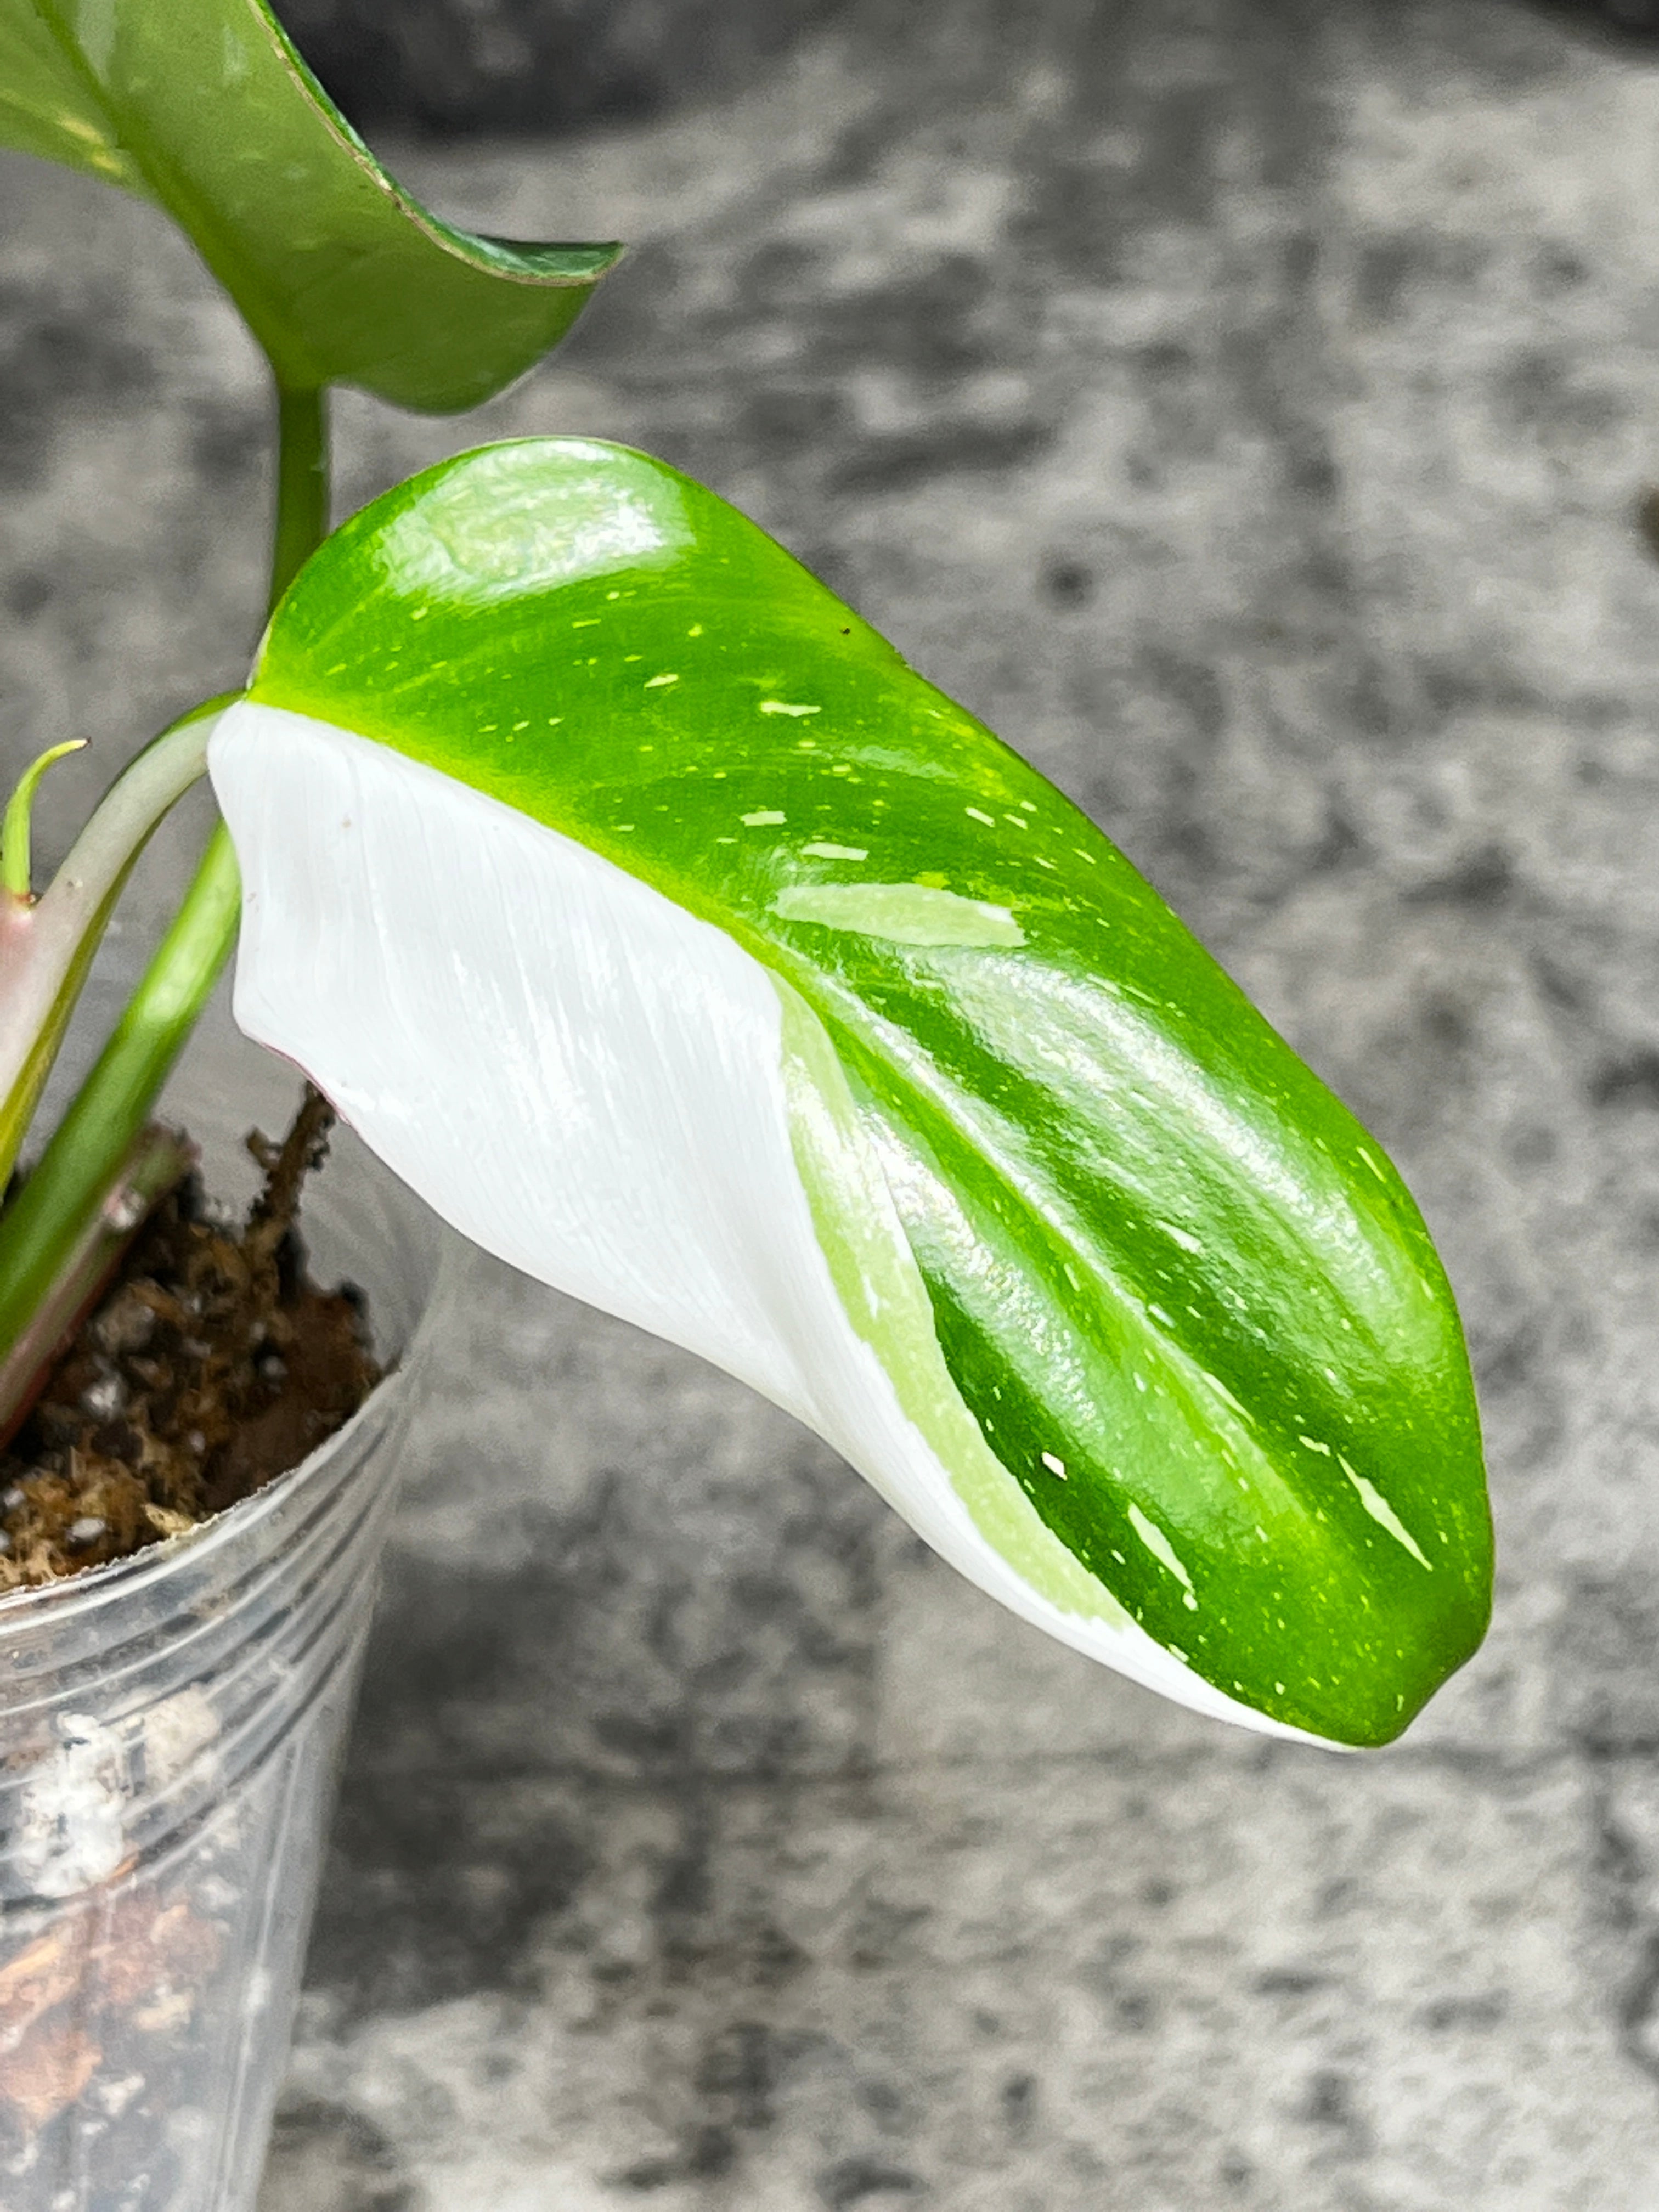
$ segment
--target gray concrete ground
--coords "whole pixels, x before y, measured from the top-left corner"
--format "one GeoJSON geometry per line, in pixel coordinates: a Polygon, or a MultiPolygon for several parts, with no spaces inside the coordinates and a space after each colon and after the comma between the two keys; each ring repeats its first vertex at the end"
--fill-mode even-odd
{"type": "MultiPolygon", "coordinates": [[[[482,435],[574,428],[657,449],[738,499],[1099,817],[1394,1152],[1436,1227],[1466,1311],[1482,1389],[1503,1554],[1498,1614],[1487,1649],[1396,1750],[1362,1760],[1263,1745],[1161,1705],[1014,1625],[930,1559],[823,1448],[720,1376],[478,1262],[433,1397],[378,1628],[263,2212],[1649,2212],[1659,2197],[1659,569],[1634,517],[1659,460],[1659,71],[1493,0],[1204,0],[1154,9],[1076,0],[934,0],[908,10],[859,6],[719,104],[550,146],[409,151],[407,171],[449,213],[493,229],[641,241],[554,366],[465,426],[341,406],[343,502],[482,435]]],[[[71,732],[96,738],[100,764],[57,770],[41,834],[54,850],[106,767],[170,709],[234,678],[252,636],[264,523],[263,393],[252,355],[160,222],[88,185],[0,166],[0,727],[8,763],[71,732]]],[[[168,833],[112,957],[130,964],[184,842],[168,833]]]]}

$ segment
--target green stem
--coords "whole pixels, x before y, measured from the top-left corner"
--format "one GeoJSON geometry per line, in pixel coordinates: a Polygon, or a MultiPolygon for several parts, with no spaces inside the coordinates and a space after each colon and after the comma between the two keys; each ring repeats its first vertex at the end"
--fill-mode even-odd
{"type": "Polygon", "coordinates": [[[0,1358],[0,1448],[10,1440],[46,1378],[63,1343],[97,1298],[110,1273],[156,1203],[181,1182],[194,1163],[194,1149],[184,1139],[152,1127],[143,1131],[122,1162],[104,1204],[83,1222],[75,1242],[58,1256],[54,1270],[0,1358]]]}
{"type": "Polygon", "coordinates": [[[329,520],[326,393],[323,391],[290,391],[279,384],[277,475],[269,604],[272,611],[304,562],[327,535],[329,520]]]}
{"type": "Polygon", "coordinates": [[[59,1267],[118,1176],[185,1036],[210,990],[234,933],[240,902],[239,874],[228,839],[222,827],[214,835],[191,894],[161,945],[88,1079],[5,1215],[0,1282],[0,1346],[9,1346],[26,1327],[52,1285],[59,1267]]]}
{"type": "MultiPolygon", "coordinates": [[[[106,1200],[232,948],[240,912],[240,872],[223,825],[216,829],[190,890],[100,1058],[21,1191],[0,1218],[0,1352],[14,1342],[84,1236],[85,1224],[106,1200]]],[[[270,599],[273,608],[300,566],[326,533],[329,515],[325,395],[279,388],[276,495],[270,599]]]]}

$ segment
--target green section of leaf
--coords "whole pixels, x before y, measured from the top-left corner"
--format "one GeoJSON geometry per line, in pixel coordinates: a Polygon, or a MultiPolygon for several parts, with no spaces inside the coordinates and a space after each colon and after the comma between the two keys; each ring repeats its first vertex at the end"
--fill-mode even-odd
{"type": "Polygon", "coordinates": [[[948,1468],[978,1530],[1038,1594],[1066,1613],[1119,1622],[1124,1611],[1103,1582],[1043,1523],[971,1419],[942,1351],[928,1291],[896,1215],[840,1060],[823,1026],[798,993],[780,978],[785,1085],[794,1156],[831,1276],[855,1333],[878,1353],[906,1415],[948,1468]]]}
{"type": "Polygon", "coordinates": [[[0,0],[0,143],[56,161],[139,193],[145,190],[142,175],[119,143],[107,115],[82,72],[73,64],[32,0],[0,0]]]}
{"type": "Polygon", "coordinates": [[[1490,1528],[1468,1367],[1451,1297],[1419,1213],[1382,1154],[1089,820],[738,514],[661,464],[610,447],[560,440],[488,449],[433,470],[358,515],[306,568],[273,622],[252,695],[374,738],[577,839],[732,935],[800,996],[828,1035],[920,1267],[954,1387],[1042,1523],[1116,1601],[1218,1688],[1293,1724],[1354,1743],[1386,1741],[1478,1643],[1490,1607],[1490,1528]],[[822,921],[826,889],[918,885],[1011,917],[1024,942],[930,944],[822,921]],[[1366,1503],[1366,1486],[1422,1557],[1366,1503]]]}
{"type": "Polygon", "coordinates": [[[562,337],[619,250],[615,246],[520,245],[462,231],[435,218],[395,184],[328,100],[261,0],[0,0],[0,140],[150,195],[176,218],[241,311],[286,386],[300,391],[348,381],[409,408],[441,412],[477,405],[526,371],[562,337]]]}

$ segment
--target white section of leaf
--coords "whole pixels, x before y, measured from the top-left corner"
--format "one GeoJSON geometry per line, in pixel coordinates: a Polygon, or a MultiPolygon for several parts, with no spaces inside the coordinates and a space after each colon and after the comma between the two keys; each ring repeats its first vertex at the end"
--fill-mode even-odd
{"type": "Polygon", "coordinates": [[[210,756],[210,771],[244,869],[244,911],[234,1012],[246,1032],[303,1065],[375,1151],[459,1231],[514,1266],[707,1357],[804,1417],[810,1403],[796,1354],[821,1326],[816,1297],[800,1309],[805,1200],[778,1187],[778,1164],[789,1159],[780,1090],[754,1075],[776,1061],[780,1013],[765,972],[726,936],[586,849],[489,798],[376,744],[267,707],[242,705],[210,756]]]}
{"type": "Polygon", "coordinates": [[[1133,1624],[1067,1613],[1032,1589],[979,1532],[944,1466],[905,1413],[881,1361],[851,1326],[818,1243],[792,1146],[782,1070],[781,1002],[769,972],[729,938],[580,844],[392,750],[313,720],[245,702],[227,713],[211,744],[209,768],[240,859],[246,890],[234,1011],[246,1033],[302,1066],[376,1152],[457,1229],[524,1272],[678,1343],[732,1372],[823,1434],[967,1577],[1048,1632],[1194,1709],[1277,1735],[1298,1735],[1218,1692],[1133,1624]]]}
{"type": "Polygon", "coordinates": [[[1433,1571],[1429,1559],[1382,1493],[1339,1455],[1339,1462],[1367,1513],[1427,1571],[1433,1571]]]}

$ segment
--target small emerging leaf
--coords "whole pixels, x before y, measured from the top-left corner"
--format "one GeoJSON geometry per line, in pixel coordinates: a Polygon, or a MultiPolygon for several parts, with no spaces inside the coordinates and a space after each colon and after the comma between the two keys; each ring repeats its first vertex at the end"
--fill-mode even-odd
{"type": "MultiPolygon", "coordinates": [[[[99,943],[131,870],[161,819],[204,771],[208,734],[226,699],[222,696],[195,708],[144,748],[117,778],[78,836],[46,894],[35,901],[16,891],[0,900],[0,1188],[9,1178],[99,943]]],[[[75,740],[40,757],[26,773],[7,808],[0,835],[0,872],[9,888],[28,880],[28,809],[40,776],[52,760],[81,746],[75,740]]],[[[0,1273],[0,1346],[10,1342],[20,1309],[25,1319],[30,1310],[14,1259],[0,1273]]]]}
{"type": "Polygon", "coordinates": [[[614,246],[520,245],[464,231],[439,221],[394,183],[318,85],[262,0],[0,0],[0,143],[47,156],[150,197],[172,213],[234,301],[288,388],[305,391],[347,381],[409,408],[442,412],[477,404],[525,372],[562,337],[619,250],[614,246]]]}
{"type": "Polygon", "coordinates": [[[1490,1530],[1470,1375],[1452,1298],[1417,1209],[1377,1146],[1291,1052],[1095,826],[741,516],[662,464],[600,444],[556,440],[485,450],[444,465],[376,501],[318,553],[276,612],[246,700],[220,724],[209,757],[247,884],[236,1006],[245,1028],[301,1063],[379,1151],[459,1228],[520,1267],[705,1354],[769,1394],[834,1442],[965,1574],[1059,1637],[1206,1711],[1347,1744],[1387,1741],[1480,1641],[1490,1606],[1490,1530]]]}
{"type": "Polygon", "coordinates": [[[32,825],[34,799],[46,770],[60,759],[86,748],[86,739],[70,739],[45,750],[27,768],[14,789],[0,820],[0,888],[13,900],[26,902],[32,897],[32,825]]]}

